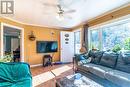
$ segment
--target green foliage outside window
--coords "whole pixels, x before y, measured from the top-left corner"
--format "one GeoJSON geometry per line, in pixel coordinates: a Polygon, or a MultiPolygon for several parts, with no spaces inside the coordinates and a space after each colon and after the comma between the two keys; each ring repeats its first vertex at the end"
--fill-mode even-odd
{"type": "Polygon", "coordinates": [[[90,46],[91,48],[89,49],[98,49],[106,51],[108,50],[108,51],[110,50],[116,52],[120,51],[121,49],[126,50],[130,50],[130,25],[129,27],[130,23],[130,20],[126,21],[116,23],[116,22],[112,24],[105,26],[101,27],[97,27],[97,29],[93,28],[94,29],[90,30],[90,46]]]}
{"type": "Polygon", "coordinates": [[[117,52],[121,50],[121,48],[120,44],[116,44],[113,48],[112,50],[113,52],[117,52]]]}
{"type": "Polygon", "coordinates": [[[123,48],[126,50],[130,50],[130,38],[127,38],[124,43],[125,47],[123,48]]]}
{"type": "Polygon", "coordinates": [[[7,54],[3,57],[5,58],[0,58],[0,62],[12,62],[13,60],[13,56],[11,54],[7,54]]]}

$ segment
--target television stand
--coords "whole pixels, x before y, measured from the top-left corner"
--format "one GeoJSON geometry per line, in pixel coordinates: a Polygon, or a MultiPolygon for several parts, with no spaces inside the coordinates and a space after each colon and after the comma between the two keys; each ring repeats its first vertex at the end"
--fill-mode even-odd
{"type": "Polygon", "coordinates": [[[44,55],[43,58],[43,65],[44,67],[47,66],[51,65],[52,67],[52,59],[51,55],[44,55]]]}

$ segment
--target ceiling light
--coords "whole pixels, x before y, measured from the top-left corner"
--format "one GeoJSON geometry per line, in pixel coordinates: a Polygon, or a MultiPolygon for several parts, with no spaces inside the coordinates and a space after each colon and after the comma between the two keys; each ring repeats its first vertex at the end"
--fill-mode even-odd
{"type": "Polygon", "coordinates": [[[64,20],[63,14],[60,14],[55,17],[60,21],[64,20]]]}

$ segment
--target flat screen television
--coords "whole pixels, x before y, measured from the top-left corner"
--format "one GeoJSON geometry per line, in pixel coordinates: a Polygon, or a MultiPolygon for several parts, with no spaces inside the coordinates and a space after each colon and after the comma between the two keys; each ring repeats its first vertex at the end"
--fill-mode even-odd
{"type": "Polygon", "coordinates": [[[58,44],[57,41],[37,41],[37,53],[48,53],[57,52],[58,48],[58,44]]]}

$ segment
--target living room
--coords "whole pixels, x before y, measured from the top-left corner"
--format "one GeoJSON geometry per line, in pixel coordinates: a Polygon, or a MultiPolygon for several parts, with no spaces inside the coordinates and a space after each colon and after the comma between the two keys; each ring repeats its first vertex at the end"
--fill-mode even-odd
{"type": "Polygon", "coordinates": [[[129,67],[130,59],[129,52],[125,54],[122,53],[130,50],[130,13],[130,0],[118,0],[120,1],[106,0],[95,1],[93,0],[68,0],[70,1],[62,0],[36,0],[38,1],[30,0],[0,0],[1,7],[0,8],[0,56],[0,87],[83,87],[129,87],[130,83],[130,71],[129,67]],[[115,58],[115,56],[121,57],[123,58],[124,54],[126,59],[124,59],[127,65],[118,67],[118,59],[120,58],[115,58]],[[109,74],[109,71],[111,71],[114,70],[113,74],[117,75],[117,77],[109,74]],[[19,80],[23,81],[21,84],[19,80]],[[107,52],[113,52],[109,54],[107,52]],[[97,57],[100,60],[96,60],[97,57]],[[105,68],[106,71],[104,71],[104,66],[105,68]]]}

